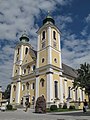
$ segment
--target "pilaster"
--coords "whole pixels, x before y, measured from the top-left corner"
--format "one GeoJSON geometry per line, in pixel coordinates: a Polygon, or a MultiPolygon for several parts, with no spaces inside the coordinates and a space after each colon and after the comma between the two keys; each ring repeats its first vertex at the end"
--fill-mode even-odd
{"type": "Polygon", "coordinates": [[[53,98],[53,74],[51,73],[47,73],[47,103],[50,102],[52,102],[53,98]]]}
{"type": "Polygon", "coordinates": [[[35,102],[39,96],[39,76],[36,76],[36,85],[35,89],[36,87],[35,92],[35,102]]]}
{"type": "Polygon", "coordinates": [[[65,78],[64,83],[65,89],[64,87],[65,95],[65,101],[68,97],[68,91],[67,84],[67,80],[65,78]]]}
{"type": "Polygon", "coordinates": [[[17,104],[20,104],[20,94],[21,82],[20,80],[17,81],[16,92],[16,99],[15,100],[17,104]]]}
{"type": "Polygon", "coordinates": [[[60,103],[64,104],[63,103],[63,79],[60,75],[60,103]]]}

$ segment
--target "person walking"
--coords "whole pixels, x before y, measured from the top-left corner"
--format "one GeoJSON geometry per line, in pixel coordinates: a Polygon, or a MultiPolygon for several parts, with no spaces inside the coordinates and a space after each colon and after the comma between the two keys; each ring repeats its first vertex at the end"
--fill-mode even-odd
{"type": "Polygon", "coordinates": [[[25,112],[27,112],[29,104],[28,100],[26,100],[25,105],[26,105],[26,109],[25,112]]]}
{"type": "Polygon", "coordinates": [[[84,102],[83,104],[84,104],[83,108],[83,112],[87,112],[88,104],[86,100],[86,98],[84,102]]]}

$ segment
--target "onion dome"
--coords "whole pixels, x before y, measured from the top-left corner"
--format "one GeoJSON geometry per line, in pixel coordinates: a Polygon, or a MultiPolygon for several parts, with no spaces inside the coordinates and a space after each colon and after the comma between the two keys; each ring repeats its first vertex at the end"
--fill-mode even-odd
{"type": "Polygon", "coordinates": [[[47,16],[43,21],[43,25],[46,23],[50,22],[51,23],[55,24],[55,22],[53,18],[49,15],[49,11],[47,16]]]}
{"type": "Polygon", "coordinates": [[[25,31],[20,38],[20,41],[23,42],[29,42],[29,38],[27,34],[26,33],[25,31]]]}

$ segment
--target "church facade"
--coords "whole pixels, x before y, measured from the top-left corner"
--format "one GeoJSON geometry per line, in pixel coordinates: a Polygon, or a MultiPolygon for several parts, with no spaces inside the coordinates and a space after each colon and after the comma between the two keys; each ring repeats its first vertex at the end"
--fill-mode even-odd
{"type": "Polygon", "coordinates": [[[14,59],[12,76],[11,93],[10,99],[10,103],[13,105],[21,105],[25,106],[25,103],[26,99],[32,104],[30,105],[34,105],[36,100],[39,96],[44,95],[45,99],[46,99],[47,107],[50,107],[50,105],[55,104],[58,106],[61,105],[63,106],[66,102],[67,104],[68,108],[69,107],[68,105],[75,105],[75,107],[77,103],[80,103],[80,109],[82,106],[82,101],[83,103],[84,99],[87,99],[87,95],[85,94],[85,90],[80,88],[73,88],[73,83],[76,76],[77,78],[77,71],[70,67],[62,63],[61,54],[61,43],[60,39],[61,33],[57,27],[56,27],[54,19],[50,16],[48,15],[43,21],[43,25],[39,29],[37,32],[38,36],[37,45],[37,51],[34,50],[32,46],[29,42],[29,38],[25,32],[20,38],[20,41],[17,45],[15,49],[14,59]]]}

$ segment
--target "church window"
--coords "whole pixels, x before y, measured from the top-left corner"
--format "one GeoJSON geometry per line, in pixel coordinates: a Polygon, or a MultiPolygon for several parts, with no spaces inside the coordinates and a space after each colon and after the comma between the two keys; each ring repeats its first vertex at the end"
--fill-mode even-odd
{"type": "Polygon", "coordinates": [[[23,72],[24,75],[26,73],[26,69],[24,69],[23,72]]]}
{"type": "Polygon", "coordinates": [[[34,64],[33,67],[33,72],[35,70],[36,66],[34,64]]]}
{"type": "Polygon", "coordinates": [[[44,87],[44,79],[42,77],[40,81],[41,87],[44,87]]]}
{"type": "Polygon", "coordinates": [[[13,89],[15,92],[16,90],[16,86],[14,84],[13,89]]]}
{"type": "Polygon", "coordinates": [[[72,97],[71,96],[71,87],[68,87],[68,98],[72,97]]]}
{"type": "Polygon", "coordinates": [[[17,73],[17,70],[14,72],[17,73]]]}
{"type": "Polygon", "coordinates": [[[57,63],[57,59],[55,57],[54,62],[57,63]]]}
{"type": "Polygon", "coordinates": [[[43,64],[45,59],[43,58],[42,58],[42,62],[43,64]]]}
{"type": "Polygon", "coordinates": [[[27,66],[28,72],[29,74],[30,72],[30,66],[27,66]]]}
{"type": "Polygon", "coordinates": [[[45,42],[46,41],[42,42],[42,48],[46,47],[45,46],[45,42]]]}
{"type": "Polygon", "coordinates": [[[22,91],[26,90],[25,89],[25,85],[22,85],[22,91]]]}
{"type": "Polygon", "coordinates": [[[28,91],[29,89],[29,83],[27,81],[26,85],[28,91]]]}
{"type": "Polygon", "coordinates": [[[42,40],[46,39],[45,38],[45,31],[43,31],[42,34],[42,40]]]}
{"type": "Polygon", "coordinates": [[[19,50],[20,50],[18,47],[17,54],[19,54],[19,50]]]}
{"type": "Polygon", "coordinates": [[[35,83],[32,83],[31,85],[31,89],[35,89],[35,83]]]}
{"type": "Polygon", "coordinates": [[[56,40],[56,33],[57,32],[53,31],[53,39],[56,40]]]}
{"type": "Polygon", "coordinates": [[[25,54],[29,53],[28,52],[28,48],[26,46],[25,54]]]}
{"type": "Polygon", "coordinates": [[[55,91],[55,98],[58,98],[58,82],[56,81],[54,81],[54,85],[55,91]]]}

